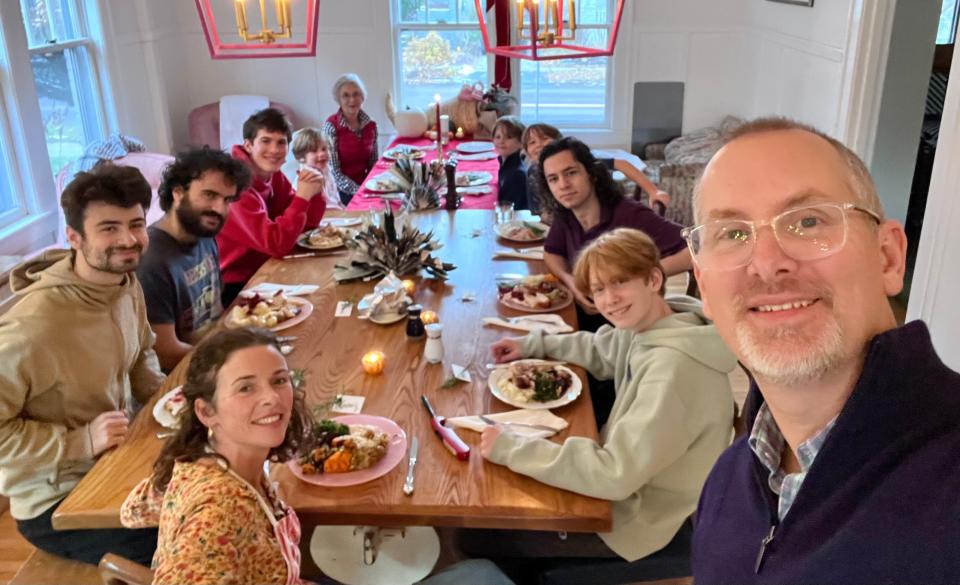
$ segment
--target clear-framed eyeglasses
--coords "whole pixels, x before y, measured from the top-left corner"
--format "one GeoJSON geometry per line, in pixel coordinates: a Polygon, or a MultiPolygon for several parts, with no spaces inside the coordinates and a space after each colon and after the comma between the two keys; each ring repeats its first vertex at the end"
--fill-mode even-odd
{"type": "Polygon", "coordinates": [[[883,221],[877,212],[852,203],[822,203],[788,210],[768,220],[756,221],[733,219],[718,219],[683,230],[682,235],[687,242],[693,258],[701,270],[714,271],[732,270],[746,265],[751,261],[759,228],[769,225],[778,244],[784,253],[795,260],[806,261],[825,258],[839,251],[845,244],[848,231],[847,216],[850,211],[864,212],[879,224],[883,221]]]}

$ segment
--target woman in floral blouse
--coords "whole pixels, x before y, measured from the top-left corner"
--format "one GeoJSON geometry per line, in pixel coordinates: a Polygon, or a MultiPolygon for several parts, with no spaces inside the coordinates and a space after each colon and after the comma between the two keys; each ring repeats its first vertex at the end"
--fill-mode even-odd
{"type": "Polygon", "coordinates": [[[191,361],[183,391],[186,401],[179,430],[165,445],[150,477],[139,484],[124,502],[120,518],[125,527],[159,526],[158,546],[153,563],[155,584],[225,584],[229,583],[300,584],[299,522],[293,510],[282,502],[264,474],[264,464],[267,459],[282,461],[292,458],[309,428],[302,393],[293,388],[290,372],[274,335],[264,330],[242,329],[222,331],[198,345],[191,361]]]}

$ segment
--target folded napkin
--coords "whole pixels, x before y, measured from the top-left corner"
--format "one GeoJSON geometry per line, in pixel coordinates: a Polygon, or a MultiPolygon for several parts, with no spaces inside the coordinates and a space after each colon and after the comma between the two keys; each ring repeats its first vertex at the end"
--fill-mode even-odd
{"type": "Polygon", "coordinates": [[[480,153],[472,154],[459,154],[459,161],[472,161],[489,160],[497,158],[497,155],[495,151],[488,151],[480,153]]]}
{"type": "Polygon", "coordinates": [[[319,286],[315,285],[301,284],[287,284],[265,283],[261,283],[253,287],[245,290],[240,293],[241,296],[252,296],[256,294],[263,296],[270,296],[282,290],[285,296],[302,296],[312,294],[318,290],[319,286]]]}
{"type": "Polygon", "coordinates": [[[538,314],[517,317],[506,319],[495,317],[487,317],[482,319],[484,324],[522,331],[530,332],[536,330],[542,330],[547,334],[555,334],[572,332],[573,328],[566,323],[559,314],[538,314]]]}
{"type": "MultiPolygon", "coordinates": [[[[554,428],[550,431],[516,425],[505,424],[503,428],[507,431],[520,436],[531,438],[545,438],[553,435],[569,426],[566,420],[553,414],[548,410],[533,410],[521,409],[506,412],[486,415],[486,417],[499,423],[520,423],[544,426],[554,428]]],[[[481,420],[478,416],[464,416],[445,419],[448,424],[455,427],[459,427],[479,432],[490,425],[481,420]]]]}
{"type": "Polygon", "coordinates": [[[505,258],[527,260],[544,260],[544,252],[543,248],[532,248],[530,249],[521,251],[507,250],[501,250],[494,253],[493,257],[494,259],[505,258]]]}
{"type": "Polygon", "coordinates": [[[401,279],[391,272],[375,285],[374,292],[366,295],[358,302],[358,318],[365,319],[375,316],[406,312],[406,308],[412,301],[407,294],[401,279]]]}

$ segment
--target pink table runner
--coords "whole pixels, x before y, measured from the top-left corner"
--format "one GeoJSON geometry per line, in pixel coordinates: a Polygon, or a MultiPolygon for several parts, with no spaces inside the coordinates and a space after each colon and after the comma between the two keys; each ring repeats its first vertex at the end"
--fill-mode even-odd
{"type": "MultiPolygon", "coordinates": [[[[461,195],[461,209],[495,209],[498,192],[497,178],[499,167],[499,162],[496,157],[488,160],[460,160],[457,166],[458,172],[473,171],[485,171],[490,173],[493,177],[490,185],[493,192],[483,195],[461,195]]],[[[362,185],[348,205],[347,210],[353,211],[380,208],[383,204],[378,194],[371,192],[362,185]]],[[[425,150],[426,154],[423,160],[428,161],[436,159],[435,141],[424,139],[398,138],[391,143],[390,149],[399,144],[405,144],[418,147],[425,150]]],[[[364,181],[387,171],[395,162],[381,157],[364,181]]],[[[455,151],[458,145],[467,141],[453,139],[445,148],[445,152],[455,151]]],[[[395,208],[399,207],[400,201],[392,201],[395,208]]],[[[441,196],[441,207],[445,202],[441,196]]]]}

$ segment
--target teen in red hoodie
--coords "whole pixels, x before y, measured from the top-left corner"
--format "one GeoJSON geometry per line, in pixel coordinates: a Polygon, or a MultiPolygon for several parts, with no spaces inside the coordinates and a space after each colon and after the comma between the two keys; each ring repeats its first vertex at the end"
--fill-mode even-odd
{"type": "Polygon", "coordinates": [[[217,237],[223,283],[222,303],[226,307],[231,303],[249,279],[271,257],[280,257],[290,252],[294,247],[299,234],[318,225],[325,210],[324,196],[314,197],[324,189],[322,174],[306,169],[300,171],[296,190],[279,170],[285,161],[293,127],[281,112],[270,107],[253,114],[243,125],[244,143],[233,147],[231,155],[250,167],[253,177],[250,187],[232,204],[224,227],[217,237]]]}

